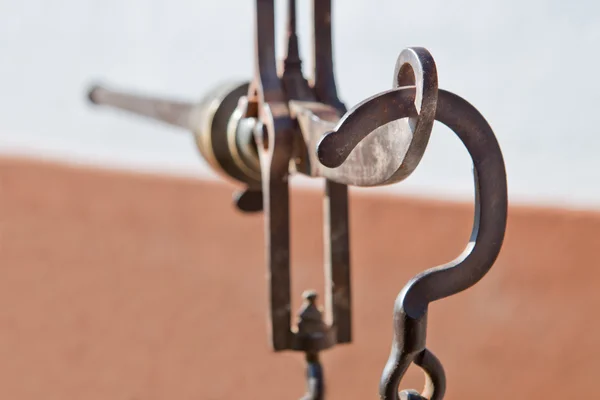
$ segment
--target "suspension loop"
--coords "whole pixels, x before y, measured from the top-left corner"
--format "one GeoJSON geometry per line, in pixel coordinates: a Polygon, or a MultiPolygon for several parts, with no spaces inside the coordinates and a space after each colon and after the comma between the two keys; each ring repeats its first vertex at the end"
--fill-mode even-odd
{"type": "Polygon", "coordinates": [[[417,400],[439,400],[443,399],[446,387],[445,372],[439,359],[429,350],[425,347],[426,325],[426,316],[416,320],[401,312],[395,314],[396,333],[390,358],[385,368],[380,385],[380,397],[388,399],[398,399],[417,400]],[[398,392],[401,379],[412,363],[421,368],[425,376],[425,386],[421,393],[411,389],[398,392]],[[400,322],[398,318],[404,319],[400,322]]]}
{"type": "Polygon", "coordinates": [[[401,392],[401,398],[412,399],[418,399],[437,400],[442,399],[445,391],[445,375],[442,365],[435,355],[426,348],[427,314],[423,314],[417,318],[413,318],[401,308],[394,313],[395,334],[390,356],[383,373],[380,384],[380,395],[382,399],[398,399],[398,390],[402,378],[412,363],[418,366],[423,370],[426,380],[425,386],[421,394],[410,390],[401,392]]]}
{"type": "Polygon", "coordinates": [[[425,379],[425,384],[423,390],[419,392],[413,389],[407,389],[403,390],[398,393],[398,386],[390,385],[385,389],[390,391],[389,397],[399,396],[399,399],[414,400],[442,400],[445,393],[446,383],[445,372],[441,363],[433,353],[426,348],[423,351],[411,357],[406,357],[401,363],[406,365],[406,370],[412,363],[420,367],[424,373],[425,379]]]}

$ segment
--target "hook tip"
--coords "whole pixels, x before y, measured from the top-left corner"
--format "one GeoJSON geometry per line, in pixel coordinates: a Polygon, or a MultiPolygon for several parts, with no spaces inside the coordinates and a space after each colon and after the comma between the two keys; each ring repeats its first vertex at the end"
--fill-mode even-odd
{"type": "Polygon", "coordinates": [[[319,160],[325,167],[332,168],[339,167],[347,157],[342,150],[340,152],[340,147],[336,138],[337,136],[335,131],[331,131],[324,134],[317,145],[317,155],[319,160]]]}

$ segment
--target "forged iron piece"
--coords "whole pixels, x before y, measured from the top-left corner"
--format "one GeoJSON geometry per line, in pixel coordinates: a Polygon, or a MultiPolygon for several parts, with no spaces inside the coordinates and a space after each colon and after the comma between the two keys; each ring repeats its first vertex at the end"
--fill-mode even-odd
{"type": "MultiPolygon", "coordinates": [[[[269,267],[271,316],[271,339],[274,350],[302,350],[307,345],[299,343],[291,324],[289,209],[289,179],[290,169],[300,172],[307,172],[307,149],[299,127],[290,114],[288,105],[290,101],[317,102],[317,90],[313,90],[302,74],[295,29],[295,1],[290,1],[288,12],[288,47],[281,78],[278,74],[275,55],[274,0],[257,0],[255,33],[256,67],[254,80],[250,84],[247,98],[240,101],[238,109],[243,111],[245,117],[256,118],[263,127],[255,133],[262,174],[262,187],[266,232],[266,256],[269,267]]],[[[329,328],[322,342],[317,345],[322,351],[336,343],[348,343],[351,339],[348,203],[347,187],[327,179],[325,202],[325,242],[326,310],[329,328]]],[[[314,50],[320,52],[320,75],[316,73],[314,87],[320,87],[331,103],[323,105],[343,107],[335,95],[333,77],[332,60],[324,64],[323,57],[332,59],[331,52],[327,53],[318,47],[323,45],[323,40],[315,40],[314,50]]],[[[313,30],[330,33],[331,2],[315,0],[313,4],[314,15],[313,30]]]]}
{"type": "Polygon", "coordinates": [[[161,99],[154,97],[133,94],[112,90],[100,85],[93,85],[88,93],[89,100],[95,105],[107,105],[171,125],[189,130],[193,133],[200,154],[212,169],[224,176],[245,184],[252,190],[260,188],[260,168],[253,133],[258,121],[251,119],[242,119],[241,113],[235,113],[239,99],[248,91],[248,82],[230,81],[216,86],[197,103],[161,99]]]}
{"type": "MultiPolygon", "coordinates": [[[[490,126],[475,108],[459,96],[439,89],[435,118],[453,130],[465,146],[472,158],[474,166],[475,194],[475,209],[474,224],[470,240],[465,250],[457,259],[444,265],[424,271],[411,280],[399,294],[394,307],[394,337],[391,353],[381,380],[380,399],[398,399],[398,388],[403,375],[413,361],[425,371],[427,378],[426,388],[421,396],[430,399],[443,399],[445,384],[445,377],[440,363],[425,346],[428,304],[432,302],[455,294],[467,289],[483,278],[495,261],[503,242],[507,219],[507,189],[505,167],[500,148],[490,126]]],[[[381,124],[390,119],[412,117],[418,115],[415,105],[415,89],[411,87],[398,87],[393,90],[376,95],[349,112],[334,131],[324,136],[318,148],[320,158],[324,164],[333,165],[344,159],[354,143],[370,133],[361,126],[361,115],[379,116],[381,124]],[[392,115],[375,110],[387,108],[389,104],[394,104],[392,115]],[[336,141],[345,141],[345,145],[332,145],[336,141]],[[335,152],[325,150],[332,148],[339,150],[335,152]]]]}
{"type": "Polygon", "coordinates": [[[352,340],[349,231],[348,186],[380,186],[400,182],[410,175],[418,165],[427,146],[435,119],[447,125],[465,145],[473,161],[475,186],[475,215],[472,235],[466,249],[456,260],[420,273],[407,284],[397,297],[394,309],[394,335],[391,352],[380,381],[380,399],[441,400],[445,392],[445,374],[441,363],[426,346],[427,312],[430,303],[465,290],[479,281],[491,268],[501,248],[506,227],[507,207],[506,175],[501,150],[489,125],[476,109],[460,97],[438,88],[437,71],[433,58],[426,49],[417,47],[402,50],[395,66],[393,88],[363,101],[349,111],[338,98],[333,67],[331,24],[331,0],[313,0],[312,80],[303,77],[296,27],[296,6],[294,0],[288,0],[287,53],[278,70],[275,52],[275,0],[255,0],[255,72],[251,82],[222,83],[196,104],[128,94],[96,86],[88,94],[92,102],[122,109],[192,131],[201,155],[214,170],[243,184],[245,188],[235,195],[236,207],[245,212],[264,211],[266,252],[268,270],[271,344],[275,351],[291,350],[304,352],[307,364],[307,392],[303,399],[323,399],[325,395],[324,375],[318,352],[352,340]],[[289,178],[294,173],[325,179],[324,207],[325,277],[325,312],[316,306],[316,292],[308,291],[294,327],[291,316],[289,178]],[[426,382],[424,391],[406,390],[398,392],[402,378],[412,362],[425,372],[426,382]]]}

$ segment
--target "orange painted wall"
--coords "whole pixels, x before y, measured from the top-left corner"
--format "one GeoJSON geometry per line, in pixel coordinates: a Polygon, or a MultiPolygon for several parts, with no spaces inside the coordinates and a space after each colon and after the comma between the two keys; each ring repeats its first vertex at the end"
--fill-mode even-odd
{"type": "MultiPolygon", "coordinates": [[[[266,287],[261,216],[239,215],[230,204],[232,186],[186,180],[81,169],[30,161],[0,158],[0,400],[88,400],[295,399],[304,392],[303,360],[300,354],[273,354],[268,347],[266,324],[266,287]]],[[[596,398],[600,393],[596,386],[600,355],[600,270],[597,254],[600,249],[600,213],[511,207],[505,246],[494,268],[481,282],[466,292],[431,305],[428,342],[446,368],[448,383],[447,399],[531,399],[596,398]]],[[[324,353],[329,399],[377,399],[378,380],[391,344],[393,300],[406,281],[417,272],[453,259],[462,251],[471,229],[472,209],[467,205],[400,198],[351,197],[351,227],[354,303],[354,343],[324,353]]],[[[302,289],[322,287],[321,201],[317,192],[294,191],[293,196],[293,278],[298,307],[302,289]]],[[[422,378],[417,369],[411,370],[404,386],[421,388],[422,378]]]]}

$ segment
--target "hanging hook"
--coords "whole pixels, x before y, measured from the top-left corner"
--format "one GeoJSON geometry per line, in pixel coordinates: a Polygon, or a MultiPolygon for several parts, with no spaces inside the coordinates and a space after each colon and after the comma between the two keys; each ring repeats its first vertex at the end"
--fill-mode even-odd
{"type": "MultiPolygon", "coordinates": [[[[366,179],[367,183],[359,186],[376,186],[398,182],[408,177],[420,162],[429,140],[436,113],[438,89],[437,69],[433,57],[426,49],[419,47],[404,49],[399,55],[394,74],[394,88],[406,87],[412,88],[415,95],[410,103],[397,102],[394,90],[373,96],[362,102],[346,113],[338,122],[335,129],[321,137],[317,147],[317,156],[324,166],[330,168],[340,167],[363,139],[378,128],[392,121],[408,118],[408,124],[396,126],[396,132],[402,144],[393,147],[402,153],[401,163],[385,174],[383,179],[366,179]]],[[[353,169],[364,170],[365,161],[361,157],[352,161],[359,164],[353,169]]],[[[385,166],[384,171],[388,170],[390,166],[385,166]]]]}
{"type": "MultiPolygon", "coordinates": [[[[475,212],[473,229],[469,242],[461,255],[452,262],[424,271],[413,278],[402,290],[395,301],[394,314],[394,336],[391,352],[380,382],[380,399],[398,400],[398,389],[401,379],[412,362],[422,367],[428,377],[429,385],[420,396],[432,400],[442,400],[444,392],[445,382],[440,362],[425,348],[426,336],[427,312],[429,303],[461,292],[478,282],[489,270],[497,258],[503,242],[507,217],[507,188],[505,168],[501,150],[490,126],[481,114],[464,99],[448,91],[438,90],[435,119],[446,125],[459,137],[473,160],[475,188],[475,212]]],[[[380,126],[395,119],[408,118],[417,118],[421,115],[415,104],[418,93],[414,87],[403,86],[396,78],[395,88],[372,97],[348,112],[333,131],[323,136],[317,148],[319,160],[327,167],[340,166],[356,145],[373,131],[364,129],[363,118],[371,118],[371,123],[380,126]]],[[[418,399],[413,392],[403,392],[403,397],[418,399]]]]}

